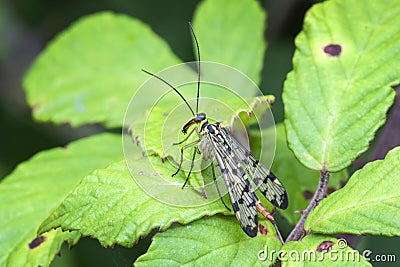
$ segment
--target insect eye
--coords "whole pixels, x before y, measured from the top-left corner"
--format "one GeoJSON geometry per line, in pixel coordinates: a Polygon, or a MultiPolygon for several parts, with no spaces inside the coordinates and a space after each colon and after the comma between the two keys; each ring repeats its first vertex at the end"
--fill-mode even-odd
{"type": "Polygon", "coordinates": [[[196,122],[200,122],[206,119],[206,114],[204,113],[198,113],[197,115],[196,113],[195,120],[196,122]]]}

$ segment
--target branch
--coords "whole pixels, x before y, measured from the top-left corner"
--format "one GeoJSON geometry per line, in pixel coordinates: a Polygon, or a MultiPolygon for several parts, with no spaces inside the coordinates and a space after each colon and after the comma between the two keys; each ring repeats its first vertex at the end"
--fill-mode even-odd
{"type": "Polygon", "coordinates": [[[317,190],[314,195],[307,208],[303,212],[301,217],[299,221],[288,237],[286,241],[286,242],[291,241],[296,241],[300,239],[304,234],[304,223],[309,214],[319,203],[325,196],[328,184],[329,178],[329,172],[323,169],[320,173],[320,178],[317,190]]]}

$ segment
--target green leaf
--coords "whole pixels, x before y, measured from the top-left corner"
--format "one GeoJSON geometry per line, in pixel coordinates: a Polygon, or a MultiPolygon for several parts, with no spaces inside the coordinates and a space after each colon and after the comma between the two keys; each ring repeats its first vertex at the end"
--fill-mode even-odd
{"type": "MultiPolygon", "coordinates": [[[[152,151],[164,157],[172,155],[175,160],[179,160],[180,156],[179,146],[175,146],[172,144],[181,141],[186,137],[181,131],[183,126],[193,117],[188,111],[188,116],[181,116],[186,110],[175,109],[170,106],[168,110],[164,102],[160,101],[151,111],[147,116],[145,124],[137,121],[131,126],[132,130],[132,135],[144,140],[144,145],[143,149],[146,151],[152,151]],[[144,128],[142,135],[139,130],[144,128]],[[174,112],[165,112],[169,110],[174,112]]],[[[274,101],[274,96],[263,96],[245,100],[237,97],[225,98],[224,108],[223,109],[220,102],[211,102],[202,104],[202,112],[205,112],[210,122],[220,121],[224,127],[236,126],[236,132],[240,129],[244,130],[251,124],[258,124],[263,116],[265,116],[270,107],[270,103],[274,101]]],[[[197,140],[199,136],[193,135],[192,141],[197,140]]],[[[190,152],[187,157],[192,157],[190,152]]],[[[266,115],[272,116],[271,113],[266,115]]],[[[189,139],[186,143],[190,143],[189,139]]]]}
{"type": "Polygon", "coordinates": [[[329,236],[317,235],[308,235],[300,241],[294,241],[286,243],[282,246],[279,259],[282,261],[282,267],[303,266],[371,266],[358,251],[349,247],[344,239],[337,239],[329,236]]]}
{"type": "Polygon", "coordinates": [[[259,84],[263,65],[264,54],[266,46],[264,39],[265,24],[266,20],[265,13],[257,1],[249,0],[236,0],[232,1],[214,0],[201,2],[196,10],[194,17],[194,29],[197,37],[200,43],[201,60],[219,62],[230,66],[236,68],[245,74],[257,84],[259,84]]]}
{"type": "Polygon", "coordinates": [[[34,118],[41,121],[51,121],[57,123],[63,123],[67,122],[75,126],[87,123],[101,122],[110,127],[118,127],[122,125],[125,111],[131,97],[148,76],[140,70],[144,68],[154,71],[179,63],[179,60],[175,57],[166,43],[151,31],[147,25],[133,18],[108,12],[104,12],[84,17],[58,36],[45,50],[35,62],[25,77],[24,84],[28,102],[33,108],[34,118]]]}
{"type": "MultiPolygon", "coordinates": [[[[271,168],[272,172],[276,175],[285,187],[288,194],[289,204],[288,208],[285,210],[278,210],[288,221],[290,224],[294,225],[298,220],[301,215],[295,211],[304,210],[308,205],[310,198],[304,197],[308,194],[314,193],[317,187],[319,179],[319,172],[307,168],[298,161],[291,150],[287,146],[285,129],[283,124],[276,124],[276,147],[275,154],[273,159],[269,159],[270,153],[262,153],[263,157],[261,159],[262,162],[273,162],[271,168]]],[[[269,128],[262,132],[262,140],[267,143],[265,146],[266,152],[270,151],[274,151],[275,141],[274,143],[275,135],[274,128],[269,128]]],[[[336,190],[336,189],[340,188],[341,181],[347,180],[348,176],[347,171],[344,170],[338,173],[332,173],[329,182],[329,187],[336,190]]]]}
{"type": "Polygon", "coordinates": [[[133,159],[136,170],[134,181],[124,161],[110,165],[108,168],[98,170],[84,178],[81,184],[69,195],[58,209],[44,222],[39,231],[43,232],[59,226],[65,230],[78,230],[85,236],[96,237],[103,246],[111,246],[115,244],[131,247],[140,237],[148,234],[155,228],[167,229],[174,222],[185,224],[205,216],[227,211],[220,201],[209,203],[194,190],[186,187],[183,191],[180,186],[174,187],[168,186],[159,182],[160,177],[167,177],[175,168],[167,160],[163,163],[158,157],[141,157],[137,159],[133,159]],[[198,200],[198,206],[186,207],[166,204],[158,200],[164,198],[176,198],[180,193],[189,198],[194,198],[198,200]],[[162,165],[171,166],[167,171],[164,166],[164,172],[154,173],[148,169],[146,163],[149,159],[153,165],[162,165]],[[148,190],[153,188],[153,192],[145,192],[142,188],[148,190]]]}
{"type": "MultiPolygon", "coordinates": [[[[180,149],[182,146],[173,145],[188,136],[181,133],[183,125],[193,117],[188,111],[189,116],[183,116],[187,110],[187,106],[183,105],[177,107],[171,106],[167,107],[171,102],[167,100],[160,99],[147,116],[145,123],[139,119],[133,120],[133,124],[130,127],[132,137],[141,142],[142,150],[150,154],[154,153],[164,158],[167,157],[175,163],[176,169],[180,159],[180,149]]],[[[263,117],[270,121],[273,121],[272,114],[269,109],[271,104],[274,100],[274,96],[261,96],[256,98],[244,99],[236,96],[230,98],[226,98],[222,106],[220,101],[202,102],[202,111],[206,112],[208,118],[210,122],[220,121],[224,127],[230,127],[233,135],[244,144],[248,144],[249,141],[246,129],[253,125],[258,126],[263,117]]],[[[212,177],[211,170],[208,174],[204,172],[200,173],[194,173],[189,182],[192,186],[196,187],[199,192],[204,193],[204,180],[206,180],[206,176],[212,177]]],[[[186,149],[184,152],[183,170],[188,172],[193,156],[193,149],[186,149]]],[[[193,133],[185,143],[188,144],[198,139],[197,133],[193,133]]],[[[204,161],[199,161],[195,166],[194,172],[205,168],[201,165],[204,161]]],[[[127,147],[125,151],[132,149],[130,138],[127,143],[127,147]]],[[[186,176],[182,175],[181,183],[183,184],[186,176]]],[[[197,160],[202,156],[197,155],[197,160]]],[[[167,165],[162,165],[161,169],[167,165]]],[[[176,170],[171,172],[173,174],[176,170]]]]}
{"type": "Polygon", "coordinates": [[[366,234],[396,236],[400,236],[400,168],[400,146],[389,152],[384,160],[378,160],[367,164],[360,170],[354,173],[347,183],[342,189],[335,192],[321,202],[310,214],[305,223],[305,229],[321,233],[335,233],[366,234]]]}
{"type": "MultiPolygon", "coordinates": [[[[108,134],[102,134],[74,142],[64,148],[57,148],[39,153],[29,160],[19,165],[16,170],[2,181],[0,185],[0,229],[0,266],[8,265],[11,258],[21,258],[23,254],[14,254],[22,252],[35,237],[38,226],[57,207],[85,175],[98,168],[106,166],[115,161],[123,159],[120,136],[108,134]]],[[[47,255],[54,255],[53,250],[49,250],[47,255]]],[[[34,254],[37,250],[33,250],[30,255],[34,254]]]]}
{"type": "MultiPolygon", "coordinates": [[[[38,120],[59,123],[68,122],[75,126],[87,123],[101,122],[110,127],[117,127],[122,125],[123,116],[129,100],[146,78],[146,74],[139,70],[143,68],[156,72],[180,62],[172,53],[166,43],[157,36],[143,23],[127,16],[104,12],[83,18],[57,37],[45,50],[30,69],[24,80],[24,86],[26,90],[29,104],[34,107],[34,117],[38,120]]],[[[230,52],[223,57],[214,59],[238,68],[252,78],[259,80],[265,46],[262,38],[264,29],[264,16],[262,11],[255,0],[245,4],[247,18],[246,23],[238,25],[237,21],[227,20],[226,29],[230,34],[221,35],[219,39],[223,39],[219,47],[212,49],[207,49],[207,43],[210,38],[204,38],[205,47],[204,56],[210,51],[212,57],[222,51],[227,51],[225,42],[238,37],[237,33],[242,32],[241,42],[235,41],[235,49],[249,49],[245,56],[238,56],[230,52]]],[[[235,3],[224,3],[224,11],[227,17],[235,18],[239,2],[235,3]]],[[[199,12],[199,34],[203,28],[201,20],[221,20],[218,16],[210,17],[211,13],[199,12]]],[[[151,98],[144,98],[140,100],[142,106],[151,105],[151,98]]],[[[213,33],[214,27],[208,31],[212,35],[220,35],[220,32],[213,33]]],[[[249,94],[249,88],[243,86],[242,90],[249,94]]],[[[204,7],[210,6],[211,1],[203,3],[204,7]]],[[[235,76],[228,79],[235,81],[235,76]]],[[[159,91],[154,91],[155,96],[159,91]]]]}
{"type": "Polygon", "coordinates": [[[59,228],[48,232],[32,240],[32,238],[29,238],[23,241],[24,246],[19,246],[10,256],[7,261],[7,266],[49,266],[53,259],[56,254],[60,252],[61,247],[64,242],[68,243],[70,247],[76,244],[80,238],[80,233],[76,231],[68,232],[62,232],[59,228]],[[38,246],[34,245],[38,244],[38,246]]]}
{"type": "Polygon", "coordinates": [[[302,31],[296,39],[296,50],[293,61],[294,69],[288,76],[284,88],[283,98],[285,106],[285,121],[289,145],[297,157],[305,166],[317,170],[325,169],[331,172],[339,171],[345,168],[361,153],[366,150],[376,131],[385,121],[387,109],[392,105],[395,94],[391,87],[399,83],[400,71],[398,64],[400,57],[398,50],[400,43],[400,33],[398,25],[400,24],[400,2],[393,0],[379,1],[357,0],[336,0],[314,5],[307,14],[302,31]],[[335,57],[336,47],[326,47],[330,45],[339,45],[342,52],[335,57]]]}
{"type": "MultiPolygon", "coordinates": [[[[236,112],[238,114],[233,117],[231,124],[231,131],[237,140],[248,148],[252,148],[253,143],[259,143],[261,137],[259,133],[263,130],[272,126],[275,126],[275,121],[271,109],[272,105],[275,101],[275,97],[271,95],[268,95],[255,98],[247,102],[249,103],[248,107],[240,109],[236,112]],[[257,132],[260,137],[257,141],[257,132]],[[252,143],[248,144],[250,142],[249,137],[252,143]]],[[[260,153],[254,154],[259,158],[260,153]]]]}
{"type": "MultiPolygon", "coordinates": [[[[206,266],[210,265],[217,266],[260,266],[263,262],[258,260],[257,253],[267,247],[278,251],[281,246],[279,241],[275,236],[275,231],[271,224],[268,222],[267,235],[259,235],[254,238],[250,238],[241,230],[236,218],[232,217],[213,216],[205,219],[194,222],[188,225],[174,227],[162,233],[156,234],[150,247],[146,253],[137,259],[135,266],[180,266],[184,265],[197,266],[206,266]]],[[[271,258],[263,263],[270,265],[274,262],[275,258],[271,258]]]]}

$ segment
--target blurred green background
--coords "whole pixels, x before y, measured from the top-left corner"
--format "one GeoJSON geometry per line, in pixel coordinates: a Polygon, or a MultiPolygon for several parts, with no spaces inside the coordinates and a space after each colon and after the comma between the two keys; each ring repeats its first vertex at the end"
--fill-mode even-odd
{"type": "MultiPolygon", "coordinates": [[[[164,1],[147,0],[133,1],[123,0],[73,1],[59,0],[1,0],[0,5],[0,174],[0,179],[4,178],[21,162],[26,160],[39,151],[58,146],[63,146],[71,141],[105,130],[101,125],[89,125],[73,129],[67,125],[55,125],[47,123],[37,123],[32,120],[30,110],[25,101],[25,96],[21,86],[22,77],[35,58],[45,47],[47,42],[81,16],[104,10],[110,10],[131,15],[150,25],[154,31],[167,41],[176,55],[184,61],[190,61],[194,59],[190,34],[187,23],[191,18],[198,2],[192,0],[180,1],[176,0],[164,1]]],[[[266,37],[268,44],[262,81],[260,88],[264,93],[273,94],[278,98],[273,109],[277,123],[283,121],[283,110],[281,94],[286,75],[291,69],[291,60],[294,50],[294,38],[301,29],[302,21],[306,10],[317,1],[296,0],[276,1],[259,1],[268,13],[266,37]]],[[[84,237],[72,250],[64,246],[60,253],[60,257],[56,257],[53,266],[130,266],[136,257],[145,252],[152,237],[147,237],[134,247],[130,249],[117,246],[112,249],[102,248],[96,240],[84,237]]],[[[368,248],[376,254],[395,254],[400,261],[399,238],[366,237],[357,243],[359,251],[368,248]]],[[[397,266],[394,264],[373,264],[377,266],[397,266]]]]}

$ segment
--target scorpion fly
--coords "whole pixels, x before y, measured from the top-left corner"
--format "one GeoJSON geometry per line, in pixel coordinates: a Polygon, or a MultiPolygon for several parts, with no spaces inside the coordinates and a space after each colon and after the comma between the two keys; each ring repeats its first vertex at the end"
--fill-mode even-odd
{"type": "Polygon", "coordinates": [[[197,95],[195,112],[180,92],[173,86],[162,78],[145,70],[144,72],[160,80],[174,90],[187,105],[193,116],[194,117],[183,126],[182,131],[186,136],[183,140],[172,145],[180,145],[186,142],[191,135],[195,134],[198,136],[198,140],[182,146],[180,150],[180,162],[177,170],[172,176],[176,175],[181,169],[183,161],[183,153],[185,149],[193,148],[193,154],[190,169],[182,188],[184,188],[188,181],[194,165],[196,153],[200,153],[203,160],[210,160],[213,178],[222,201],[226,208],[230,210],[223,200],[217,185],[214,167],[218,164],[218,168],[227,188],[233,210],[241,227],[246,234],[251,237],[256,237],[258,230],[258,212],[267,219],[275,224],[274,218],[261,203],[255,192],[254,188],[249,179],[250,178],[263,195],[275,206],[281,209],[286,209],[288,205],[288,197],[285,189],[274,174],[265,166],[246,148],[238,141],[218,122],[212,123],[208,122],[206,114],[198,111],[199,105],[200,83],[200,51],[197,39],[192,26],[189,21],[190,30],[194,40],[197,50],[197,95]]]}

